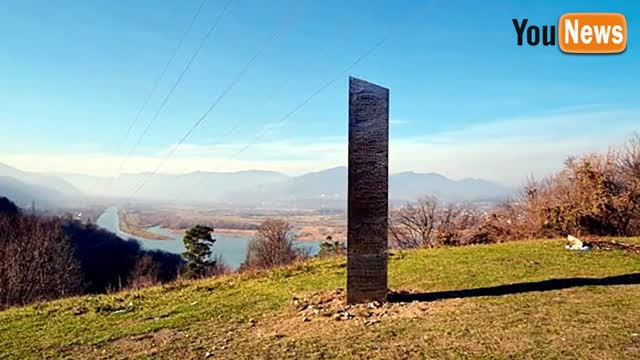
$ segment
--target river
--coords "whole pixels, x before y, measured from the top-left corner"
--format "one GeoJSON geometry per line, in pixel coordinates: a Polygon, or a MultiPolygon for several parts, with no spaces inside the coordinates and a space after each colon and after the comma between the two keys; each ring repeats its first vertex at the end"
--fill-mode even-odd
{"type": "MultiPolygon", "coordinates": [[[[134,239],[138,241],[144,249],[151,250],[161,250],[173,253],[181,254],[185,249],[182,239],[183,237],[160,227],[152,227],[147,229],[147,231],[165,236],[171,238],[171,240],[151,240],[129,234],[121,231],[119,225],[118,208],[112,207],[105,210],[96,221],[98,226],[115,234],[124,239],[134,239]]],[[[250,235],[218,233],[214,232],[213,236],[216,240],[213,245],[212,250],[215,255],[221,255],[223,262],[234,270],[238,268],[245,259],[248,244],[251,239],[250,235]]],[[[311,255],[315,255],[319,250],[320,241],[315,242],[297,242],[295,246],[307,249],[311,255]]]]}

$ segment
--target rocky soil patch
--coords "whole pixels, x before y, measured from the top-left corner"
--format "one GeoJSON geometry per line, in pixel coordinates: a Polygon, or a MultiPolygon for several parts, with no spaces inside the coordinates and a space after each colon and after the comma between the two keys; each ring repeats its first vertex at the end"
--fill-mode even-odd
{"type": "Polygon", "coordinates": [[[413,302],[409,303],[403,302],[380,302],[376,301],[354,305],[346,305],[346,292],[340,288],[332,291],[315,293],[304,296],[300,296],[294,295],[291,300],[291,306],[296,310],[302,322],[317,321],[355,321],[360,322],[366,326],[371,326],[387,319],[398,318],[416,318],[422,314],[429,311],[428,304],[421,302],[413,302]]]}

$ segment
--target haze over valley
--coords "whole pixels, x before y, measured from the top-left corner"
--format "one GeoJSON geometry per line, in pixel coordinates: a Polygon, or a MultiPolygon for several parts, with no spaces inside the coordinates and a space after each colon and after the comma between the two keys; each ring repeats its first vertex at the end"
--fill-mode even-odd
{"type": "MultiPolygon", "coordinates": [[[[151,181],[136,194],[135,201],[150,201],[180,204],[239,207],[322,209],[342,209],[346,206],[347,184],[347,167],[336,167],[296,176],[288,176],[279,172],[257,170],[234,172],[196,172],[180,175],[156,174],[151,181]]],[[[113,178],[61,173],[49,173],[45,174],[26,172],[0,163],[0,189],[7,196],[23,206],[28,206],[35,200],[39,206],[52,207],[73,203],[93,202],[97,199],[109,199],[113,201],[124,201],[148,177],[148,173],[126,174],[113,178]]],[[[490,181],[470,178],[458,180],[450,179],[443,175],[432,173],[403,172],[390,175],[390,198],[392,202],[400,203],[426,196],[434,196],[446,202],[495,202],[514,194],[515,189],[490,181]]]]}

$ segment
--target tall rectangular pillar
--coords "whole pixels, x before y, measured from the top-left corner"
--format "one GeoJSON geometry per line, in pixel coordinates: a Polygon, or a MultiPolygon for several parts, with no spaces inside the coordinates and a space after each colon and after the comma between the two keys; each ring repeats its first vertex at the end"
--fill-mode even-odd
{"type": "Polygon", "coordinates": [[[348,171],[348,228],[347,269],[347,302],[351,304],[372,301],[385,301],[387,296],[388,225],[388,143],[389,121],[389,90],[362,80],[349,77],[349,140],[348,171]]]}

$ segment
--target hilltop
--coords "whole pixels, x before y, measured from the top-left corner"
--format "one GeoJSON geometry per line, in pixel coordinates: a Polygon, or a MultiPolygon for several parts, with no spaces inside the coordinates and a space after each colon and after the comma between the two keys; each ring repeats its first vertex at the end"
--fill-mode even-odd
{"type": "Polygon", "coordinates": [[[214,358],[246,358],[252,356],[279,358],[355,357],[365,351],[373,358],[426,356],[440,358],[463,357],[500,357],[533,358],[563,357],[584,358],[638,358],[640,351],[640,256],[616,251],[572,252],[564,250],[562,241],[523,241],[490,245],[394,252],[390,262],[390,285],[392,289],[416,292],[432,301],[343,309],[341,288],[345,287],[345,261],[343,257],[311,261],[260,273],[230,275],[217,278],[184,282],[108,295],[78,297],[0,311],[0,357],[17,358],[69,357],[74,358],[203,358],[208,354],[214,358]]]}

